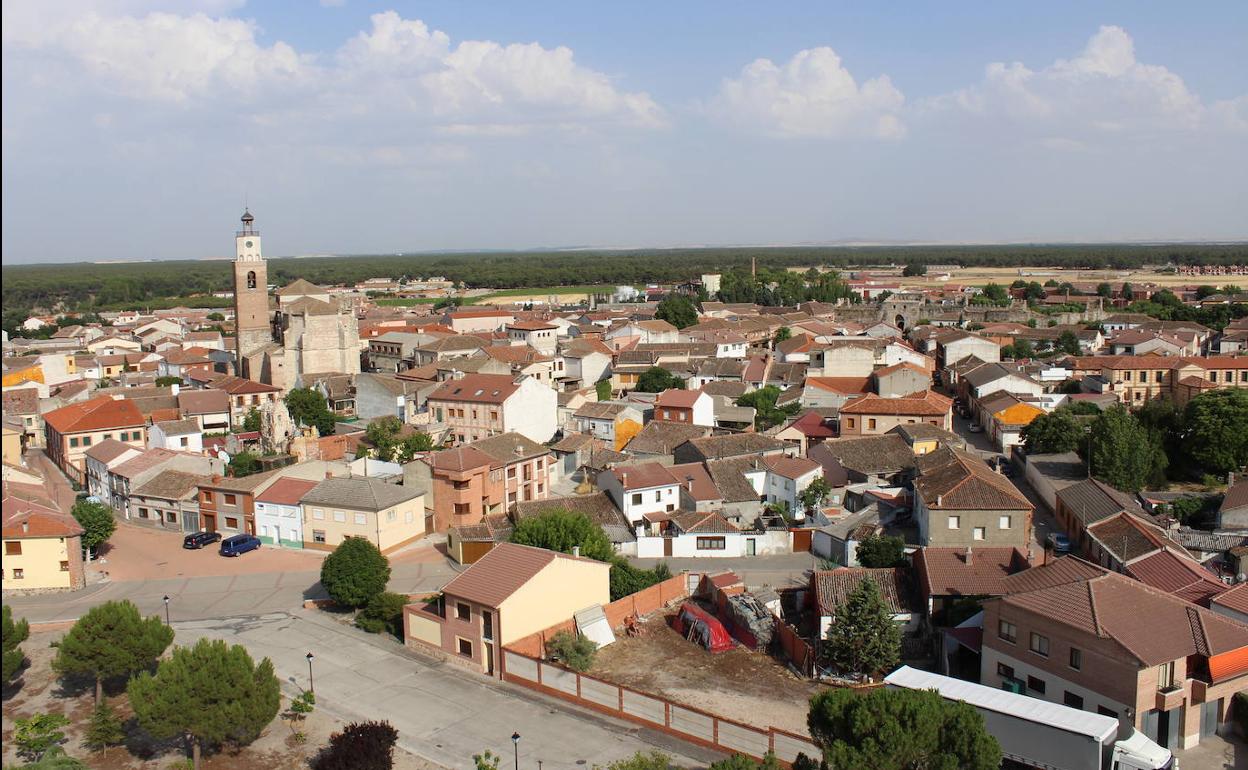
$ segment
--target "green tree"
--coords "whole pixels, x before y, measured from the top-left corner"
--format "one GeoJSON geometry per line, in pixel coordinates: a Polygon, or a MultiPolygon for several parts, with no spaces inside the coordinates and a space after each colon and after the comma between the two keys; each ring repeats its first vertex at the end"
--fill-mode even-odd
{"type": "Polygon", "coordinates": [[[727,759],[722,760],[712,763],[707,770],[781,770],[781,765],[773,753],[768,752],[760,763],[745,754],[735,754],[727,759]]]}
{"type": "Polygon", "coordinates": [[[578,672],[586,672],[591,668],[597,651],[597,646],[595,642],[572,632],[564,630],[557,633],[546,642],[546,651],[551,658],[560,661],[569,668],[578,672]]]}
{"type": "Polygon", "coordinates": [[[356,618],[356,626],[371,633],[381,633],[387,631],[401,640],[403,636],[403,622],[402,615],[404,606],[409,602],[407,595],[384,591],[372,597],[356,618]]]}
{"type": "Polygon", "coordinates": [[[858,562],[864,567],[871,568],[888,568],[906,565],[904,541],[900,536],[874,535],[866,538],[859,542],[855,551],[858,562]]]}
{"type": "Polygon", "coordinates": [[[656,319],[667,321],[679,330],[698,323],[698,312],[696,306],[688,296],[681,294],[670,294],[658,304],[655,314],[656,319]]]}
{"type": "Polygon", "coordinates": [[[1129,283],[1124,283],[1121,290],[1121,297],[1128,302],[1131,302],[1134,298],[1134,291],[1132,285],[1129,283]]]}
{"type": "Polygon", "coordinates": [[[821,650],[821,655],[843,673],[873,676],[882,671],[892,671],[900,657],[900,630],[882,596],[879,587],[874,580],[868,578],[863,580],[837,609],[821,650]]]}
{"type": "Polygon", "coordinates": [[[45,752],[39,761],[22,765],[22,770],[91,770],[84,762],[66,754],[61,746],[57,745],[45,752]]]}
{"type": "Polygon", "coordinates": [[[925,263],[911,262],[905,265],[902,274],[905,277],[914,277],[926,275],[927,271],[927,266],[925,263]]]}
{"type": "Polygon", "coordinates": [[[348,537],[343,540],[323,562],[320,575],[321,583],[331,598],[340,605],[352,608],[364,607],[376,596],[384,591],[389,580],[391,572],[387,557],[371,542],[361,537],[348,537]]]}
{"type": "Polygon", "coordinates": [[[1107,282],[1103,282],[1097,285],[1096,293],[1103,298],[1111,298],[1113,294],[1113,288],[1111,284],[1107,282]]]}
{"type": "Polygon", "coordinates": [[[1034,348],[1030,340],[1024,339],[1016,339],[1012,344],[1004,346],[1001,350],[1001,357],[1008,359],[1014,359],[1031,358],[1035,356],[1034,348]]]}
{"type": "Polygon", "coordinates": [[[607,401],[611,399],[612,393],[612,388],[611,381],[608,379],[598,381],[595,385],[596,396],[598,401],[607,401]]]}
{"type": "Polygon", "coordinates": [[[612,543],[600,526],[583,513],[557,508],[545,511],[538,515],[521,519],[514,527],[510,539],[514,543],[566,553],[572,553],[574,547],[579,547],[582,557],[609,562],[615,555],[612,543]]]}
{"type": "Polygon", "coordinates": [[[238,477],[243,477],[257,473],[261,469],[259,457],[255,453],[244,451],[232,456],[228,465],[231,476],[238,477]]]}
{"type": "Polygon", "coordinates": [[[1005,287],[995,283],[989,283],[983,287],[982,294],[982,298],[993,304],[1002,305],[1007,305],[1010,301],[1009,295],[1005,287]]]}
{"type": "Polygon", "coordinates": [[[1062,353],[1073,356],[1077,356],[1081,354],[1081,349],[1078,337],[1074,332],[1067,330],[1061,333],[1058,338],[1056,344],[1056,349],[1062,353]]]}
{"type": "Polygon", "coordinates": [[[334,433],[336,420],[333,414],[328,408],[325,398],[319,391],[308,388],[295,388],[290,391],[285,398],[285,402],[292,420],[297,424],[314,426],[322,437],[334,433]]]}
{"type": "Polygon", "coordinates": [[[823,475],[817,475],[798,496],[798,501],[809,515],[813,515],[824,503],[829,497],[832,491],[831,487],[823,475]]]}
{"type": "Polygon", "coordinates": [[[4,605],[0,611],[2,615],[0,622],[0,642],[3,646],[3,684],[7,686],[12,682],[26,661],[24,653],[19,645],[29,637],[29,623],[25,620],[13,621],[11,609],[8,605],[4,605]]]}
{"type": "Polygon", "coordinates": [[[773,337],[773,348],[792,338],[792,332],[790,328],[786,326],[781,326],[775,333],[773,337]]]}
{"type": "Polygon", "coordinates": [[[107,602],[89,609],[61,640],[52,664],[54,670],[62,676],[88,676],[94,678],[96,707],[103,703],[103,684],[106,680],[129,676],[152,667],[172,642],[175,633],[157,616],[143,618],[134,603],[124,600],[107,602]]]}
{"type": "Polygon", "coordinates": [[[99,750],[123,743],[126,735],[123,723],[111,705],[104,701],[94,708],[88,724],[85,736],[85,742],[88,747],[99,750]]]}
{"type": "Polygon", "coordinates": [[[260,432],[262,428],[262,416],[260,412],[256,407],[252,407],[245,416],[243,421],[242,428],[244,432],[260,432]]]}
{"type": "Polygon", "coordinates": [[[291,700],[287,710],[284,715],[290,723],[292,734],[296,741],[302,744],[306,739],[306,735],[298,728],[314,710],[316,700],[313,692],[305,690],[291,700]]]}
{"type": "Polygon", "coordinates": [[[221,322],[225,320],[225,316],[219,312],[212,312],[207,315],[206,319],[210,321],[221,322]]]}
{"type": "Polygon", "coordinates": [[[173,385],[182,385],[182,378],[178,376],[160,376],[155,381],[155,385],[158,387],[167,387],[173,385]]]}
{"type": "Polygon", "coordinates": [[[982,716],[969,704],[944,700],[936,691],[900,689],[879,689],[863,694],[844,688],[825,690],[812,697],[807,720],[812,739],[822,749],[824,761],[829,768],[892,768],[914,770],[996,770],[1001,761],[1001,747],[985,728],[982,716]]]}
{"type": "Polygon", "coordinates": [[[1093,421],[1089,438],[1091,475],[1118,489],[1129,492],[1137,492],[1148,484],[1163,481],[1167,459],[1160,445],[1160,437],[1150,433],[1137,418],[1120,405],[1113,405],[1093,421]]]}
{"type": "Polygon", "coordinates": [[[71,509],[71,514],[84,530],[81,540],[82,547],[91,554],[95,553],[99,546],[105,543],[115,531],[117,524],[111,508],[103,503],[83,499],[76,502],[71,509]]]}
{"type": "Polygon", "coordinates": [[[313,770],[390,770],[393,766],[393,750],[398,738],[398,731],[385,720],[349,724],[340,732],[331,736],[329,744],[311,763],[313,770]]]}
{"type": "Polygon", "coordinates": [[[229,646],[222,640],[201,639],[192,647],[176,647],[169,658],[161,662],[155,674],[144,672],[129,680],[128,695],[139,725],[154,737],[161,740],[181,737],[190,742],[192,761],[196,770],[200,767],[202,750],[228,743],[241,746],[252,742],[276,716],[280,707],[280,684],[267,657],[257,665],[242,645],[229,646]]]}
{"type": "Polygon", "coordinates": [[[652,569],[642,569],[629,564],[625,559],[617,557],[612,563],[609,576],[610,593],[612,601],[628,596],[671,578],[672,574],[667,565],[661,562],[652,569]]]}
{"type": "Polygon", "coordinates": [[[756,410],[755,424],[756,430],[761,432],[781,423],[798,412],[801,407],[799,402],[793,402],[781,407],[776,404],[781,393],[780,389],[772,384],[744,394],[735,401],[738,406],[751,407],[756,410]]]}
{"type": "Polygon", "coordinates": [[[489,750],[485,750],[482,754],[473,754],[474,770],[500,770],[501,756],[493,753],[489,750]]]}
{"type": "Polygon", "coordinates": [[[28,718],[17,718],[14,723],[13,743],[16,745],[18,754],[36,763],[54,747],[58,746],[67,738],[62,729],[70,724],[70,720],[61,713],[37,713],[28,718]]]}
{"type": "Polygon", "coordinates": [[[605,770],[676,770],[669,756],[657,751],[646,753],[638,751],[632,757],[614,762],[607,766],[605,770]]]}
{"type": "Polygon", "coordinates": [[[684,380],[661,366],[653,366],[642,373],[638,379],[635,389],[640,392],[658,393],[671,389],[683,390],[685,386],[684,380]]]}
{"type": "Polygon", "coordinates": [[[1025,450],[1029,455],[1063,453],[1079,449],[1083,442],[1084,428],[1068,409],[1060,408],[1048,414],[1039,415],[1023,428],[1021,434],[1025,450]]]}
{"type": "Polygon", "coordinates": [[[1187,429],[1183,442],[1185,453],[1198,467],[1201,472],[1222,476],[1242,468],[1248,463],[1248,391],[1229,388],[1204,393],[1189,400],[1184,413],[1184,423],[1187,429]]]}

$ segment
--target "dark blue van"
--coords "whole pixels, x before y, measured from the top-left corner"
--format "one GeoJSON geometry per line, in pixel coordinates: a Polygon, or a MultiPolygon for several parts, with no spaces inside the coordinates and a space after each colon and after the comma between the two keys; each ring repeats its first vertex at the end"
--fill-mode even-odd
{"type": "Polygon", "coordinates": [[[221,543],[219,553],[223,556],[238,556],[249,551],[257,549],[261,546],[261,542],[259,538],[253,535],[247,534],[240,534],[224,539],[221,543]]]}

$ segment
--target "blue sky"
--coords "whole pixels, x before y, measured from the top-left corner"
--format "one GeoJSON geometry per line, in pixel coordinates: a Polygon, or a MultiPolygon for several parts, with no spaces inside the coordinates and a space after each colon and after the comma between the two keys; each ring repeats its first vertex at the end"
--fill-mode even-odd
{"type": "Polygon", "coordinates": [[[641,3],[631,4],[432,2],[428,3],[69,0],[57,4],[3,2],[3,262],[226,256],[242,200],[250,200],[272,255],[490,248],[822,243],[849,241],[982,242],[1248,238],[1248,3],[1203,3],[1198,14],[1174,4],[1114,3],[641,3]]]}

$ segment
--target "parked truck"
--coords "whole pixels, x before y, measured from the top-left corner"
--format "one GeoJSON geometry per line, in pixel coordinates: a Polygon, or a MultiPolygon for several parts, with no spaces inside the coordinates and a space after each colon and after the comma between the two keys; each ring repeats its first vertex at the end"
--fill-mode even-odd
{"type": "Polygon", "coordinates": [[[966,702],[983,716],[987,731],[999,741],[1005,760],[1025,766],[1053,770],[1178,770],[1178,763],[1170,752],[1130,726],[1123,726],[1117,718],[1088,712],[1036,698],[903,666],[885,678],[887,687],[936,691],[946,700],[966,702]]]}

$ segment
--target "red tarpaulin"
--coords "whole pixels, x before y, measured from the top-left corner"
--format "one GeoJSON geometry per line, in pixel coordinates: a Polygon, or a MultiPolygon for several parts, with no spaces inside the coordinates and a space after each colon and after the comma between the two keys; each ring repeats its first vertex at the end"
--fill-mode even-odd
{"type": "Polygon", "coordinates": [[[733,648],[735,643],[719,620],[706,612],[699,606],[691,602],[684,602],[673,621],[674,630],[689,640],[699,644],[712,653],[719,653],[733,648]]]}

